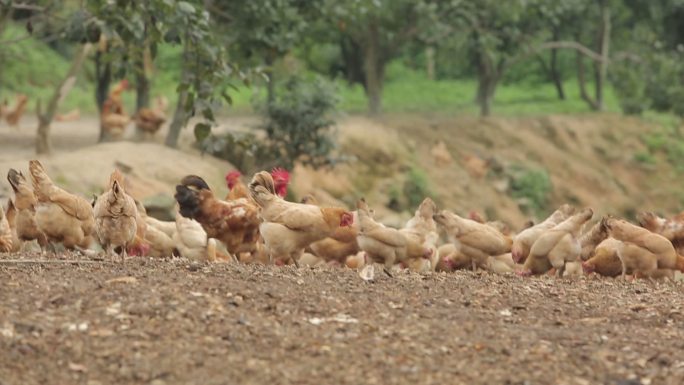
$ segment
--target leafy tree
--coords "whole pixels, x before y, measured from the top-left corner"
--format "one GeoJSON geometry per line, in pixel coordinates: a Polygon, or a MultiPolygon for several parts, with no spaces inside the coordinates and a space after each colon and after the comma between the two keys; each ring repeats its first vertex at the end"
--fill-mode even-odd
{"type": "Polygon", "coordinates": [[[353,0],[333,1],[326,2],[325,11],[328,19],[332,24],[337,25],[344,64],[350,81],[362,83],[368,100],[368,109],[371,114],[379,114],[382,109],[382,95],[385,77],[385,67],[392,59],[397,57],[406,43],[417,35],[418,14],[420,2],[409,0],[353,0]]]}
{"type": "Polygon", "coordinates": [[[268,77],[267,87],[268,93],[268,101],[274,100],[276,82],[273,67],[276,61],[289,52],[301,41],[311,22],[318,12],[321,1],[283,0],[258,0],[246,2],[236,1],[212,1],[207,2],[207,6],[212,15],[216,17],[225,32],[234,57],[241,59],[252,65],[266,65],[265,73],[268,77]]]}

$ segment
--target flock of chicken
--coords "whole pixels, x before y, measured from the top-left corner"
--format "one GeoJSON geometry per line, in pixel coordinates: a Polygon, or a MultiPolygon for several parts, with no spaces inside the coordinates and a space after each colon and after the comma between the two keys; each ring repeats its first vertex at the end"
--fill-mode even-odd
{"type": "MultiPolygon", "coordinates": [[[[129,82],[125,79],[117,83],[112,89],[107,98],[103,103],[100,115],[100,121],[103,129],[111,139],[121,139],[130,123],[134,122],[139,131],[149,137],[154,135],[166,121],[166,110],[168,106],[168,101],[166,97],[160,96],[155,99],[153,106],[140,108],[133,116],[128,115],[123,105],[122,94],[129,89],[129,82]]],[[[6,100],[0,104],[0,118],[4,118],[9,126],[17,127],[26,110],[29,100],[25,94],[17,94],[13,106],[6,100]]],[[[75,109],[63,114],[55,114],[55,121],[72,121],[80,119],[80,109],[75,109]]]]}
{"type": "Polygon", "coordinates": [[[299,203],[285,201],[290,174],[282,169],[256,173],[247,186],[240,180],[241,174],[235,170],[227,174],[226,181],[230,191],[225,199],[217,198],[203,179],[195,175],[185,176],[176,187],[177,216],[174,222],[164,222],[147,216],[144,207],[127,193],[125,177],[116,169],[111,175],[105,192],[92,202],[68,192],[54,184],[39,161],[33,159],[29,164],[30,183],[19,170],[10,169],[7,177],[14,193],[6,211],[0,210],[0,252],[17,252],[36,242],[41,250],[56,253],[56,244],[93,256],[120,254],[122,261],[128,256],[145,255],[160,257],[176,255],[192,259],[215,261],[220,260],[268,264],[345,265],[353,269],[380,262],[389,276],[393,269],[408,268],[417,271],[452,271],[458,269],[483,269],[498,273],[514,272],[522,276],[548,274],[563,276],[592,273],[608,276],[673,277],[676,270],[684,271],[684,257],[679,256],[680,236],[684,236],[684,218],[662,219],[649,212],[638,215],[641,227],[613,217],[604,217],[592,226],[588,224],[594,214],[590,208],[579,210],[564,204],[540,224],[530,223],[516,235],[500,222],[484,222],[474,211],[467,219],[447,210],[439,211],[432,199],[426,198],[403,228],[396,229],[385,226],[374,219],[374,212],[364,199],[358,199],[355,211],[337,207],[320,207],[312,196],[307,196],[299,203]],[[440,228],[445,232],[446,242],[440,245],[440,228]]]}

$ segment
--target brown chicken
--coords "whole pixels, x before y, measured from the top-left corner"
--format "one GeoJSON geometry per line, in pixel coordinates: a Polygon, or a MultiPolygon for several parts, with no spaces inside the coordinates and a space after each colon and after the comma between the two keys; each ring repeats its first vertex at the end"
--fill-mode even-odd
{"type": "Polygon", "coordinates": [[[578,239],[578,235],[583,225],[593,217],[593,209],[587,208],[570,217],[539,236],[532,246],[522,269],[519,274],[525,276],[542,274],[554,268],[558,277],[562,277],[565,269],[566,263],[575,261],[579,258],[581,251],[581,246],[578,239]]]}
{"type": "Polygon", "coordinates": [[[652,232],[646,229],[632,224],[624,220],[611,218],[606,221],[606,226],[609,232],[610,236],[622,242],[621,246],[616,250],[622,266],[621,276],[624,278],[628,270],[632,272],[637,276],[652,277],[667,275],[678,267],[678,256],[671,242],[663,236],[652,232]]]}
{"type": "Polygon", "coordinates": [[[0,253],[10,253],[13,249],[13,232],[6,215],[4,208],[0,204],[0,253]]]}
{"type": "Polygon", "coordinates": [[[125,111],[123,107],[122,97],[122,93],[128,89],[128,82],[124,79],[117,84],[112,90],[108,98],[103,104],[100,117],[102,127],[107,133],[110,138],[119,139],[123,136],[125,130],[131,119],[125,111]]]}
{"type": "Polygon", "coordinates": [[[155,106],[150,108],[144,107],[139,109],[133,118],[137,128],[143,132],[150,136],[154,135],[160,129],[162,125],[167,119],[166,114],[166,110],[168,106],[168,100],[162,96],[158,96],[155,101],[155,106]]]}
{"type": "Polygon", "coordinates": [[[575,210],[572,206],[566,204],[560,207],[545,220],[538,224],[525,229],[515,236],[511,250],[513,259],[517,263],[523,263],[526,259],[530,251],[530,249],[537,239],[546,231],[552,228],[573,214],[575,210]]]}
{"type": "Polygon", "coordinates": [[[500,255],[510,252],[512,242],[511,238],[505,235],[493,227],[488,225],[479,223],[473,220],[464,218],[445,210],[441,210],[438,214],[434,215],[434,220],[443,227],[453,243],[460,243],[460,251],[471,259],[471,269],[475,271],[477,267],[484,268],[488,257],[500,255]]]}
{"type": "Polygon", "coordinates": [[[95,233],[95,222],[92,207],[86,199],[68,192],[55,185],[46,173],[41,163],[36,160],[30,160],[29,167],[34,191],[37,201],[35,219],[38,229],[44,234],[50,243],[61,243],[66,249],[73,249],[78,248],[83,249],[88,248],[95,233]]]}
{"type": "Polygon", "coordinates": [[[35,220],[37,201],[32,188],[22,173],[10,168],[7,177],[15,196],[13,204],[16,210],[16,214],[13,225],[18,239],[22,242],[22,249],[26,242],[37,241],[41,249],[44,251],[48,243],[45,235],[39,228],[35,220]]]}
{"type": "Polygon", "coordinates": [[[119,171],[115,170],[110,177],[109,190],[99,196],[95,203],[93,210],[95,219],[97,236],[108,257],[114,256],[114,248],[121,248],[121,257],[122,263],[127,257],[127,248],[133,241],[135,237],[137,229],[137,221],[139,217],[134,199],[126,193],[122,184],[122,177],[119,171]]]}
{"type": "MultiPolygon", "coordinates": [[[[306,250],[321,259],[327,262],[333,262],[343,264],[349,256],[357,254],[360,250],[356,237],[357,237],[359,229],[358,212],[352,212],[353,220],[352,226],[338,227],[331,236],[319,241],[313,242],[306,250]]],[[[318,206],[317,200],[312,195],[306,195],[300,203],[318,206]]]]}
{"type": "Polygon", "coordinates": [[[436,271],[442,271],[451,272],[460,269],[467,269],[472,268],[472,262],[471,258],[461,252],[459,244],[448,243],[439,247],[437,253],[439,257],[439,261],[436,265],[436,271]]]}
{"type": "Polygon", "coordinates": [[[357,203],[357,207],[359,227],[357,238],[358,245],[366,254],[369,261],[383,263],[385,273],[391,276],[390,269],[397,263],[408,265],[406,262],[411,259],[429,259],[432,255],[433,251],[425,247],[419,242],[413,239],[409,240],[402,232],[396,229],[386,227],[382,224],[375,221],[372,213],[364,199],[360,199],[357,203]]]}
{"type": "Polygon", "coordinates": [[[643,212],[636,215],[640,225],[648,230],[661,235],[670,240],[673,244],[675,248],[680,254],[684,252],[684,219],[681,214],[669,219],[660,217],[651,212],[643,212]]]}
{"type": "Polygon", "coordinates": [[[208,238],[201,224],[194,220],[177,214],[175,220],[176,231],[173,235],[173,240],[180,255],[185,258],[199,261],[215,259],[215,256],[211,256],[207,254],[208,238]]]}
{"type": "Polygon", "coordinates": [[[580,236],[579,240],[581,248],[581,252],[580,257],[582,261],[588,260],[593,254],[596,247],[604,240],[608,237],[608,232],[606,227],[605,222],[607,218],[604,217],[589,230],[580,236]]]}
{"type": "Polygon", "coordinates": [[[264,245],[271,259],[281,258],[285,262],[291,260],[297,263],[297,259],[306,247],[315,242],[330,236],[340,227],[351,226],[353,222],[353,214],[342,208],[329,208],[290,202],[284,200],[278,196],[274,179],[268,172],[262,171],[254,175],[249,185],[249,190],[252,197],[262,209],[259,215],[263,222],[259,227],[259,231],[264,241],[264,245]]]}
{"type": "Polygon", "coordinates": [[[21,119],[25,112],[27,105],[28,101],[28,97],[23,94],[17,95],[15,105],[12,107],[6,107],[2,114],[9,125],[13,127],[17,127],[21,119]]]}
{"type": "Polygon", "coordinates": [[[217,199],[205,181],[198,176],[190,175],[183,178],[180,184],[176,186],[175,198],[179,205],[179,211],[182,216],[193,219],[200,223],[207,234],[207,238],[215,238],[224,244],[228,252],[234,255],[245,252],[250,253],[255,251],[259,232],[258,207],[248,200],[242,199],[231,201],[224,201],[217,199]]]}
{"type": "Polygon", "coordinates": [[[54,120],[58,122],[65,122],[76,121],[80,119],[80,110],[78,109],[74,109],[62,114],[56,114],[54,120]]]}
{"type": "Polygon", "coordinates": [[[23,246],[23,242],[19,239],[16,230],[16,217],[17,211],[12,200],[10,199],[7,204],[7,207],[5,211],[5,215],[7,219],[10,229],[12,233],[12,247],[11,252],[17,252],[21,250],[23,246]]]}
{"type": "Polygon", "coordinates": [[[620,276],[622,272],[622,264],[618,255],[618,251],[622,246],[622,242],[613,238],[607,238],[597,245],[590,258],[582,263],[582,268],[586,274],[595,273],[603,276],[612,277],[620,276]]]}

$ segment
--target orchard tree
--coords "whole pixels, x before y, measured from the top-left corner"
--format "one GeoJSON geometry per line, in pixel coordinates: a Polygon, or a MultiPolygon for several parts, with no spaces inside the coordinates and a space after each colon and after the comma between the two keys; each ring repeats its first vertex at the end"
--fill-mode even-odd
{"type": "Polygon", "coordinates": [[[234,58],[243,60],[251,65],[265,65],[264,73],[268,76],[267,89],[267,101],[272,102],[275,98],[275,87],[276,81],[273,67],[277,60],[291,51],[303,38],[311,22],[319,13],[321,1],[281,0],[227,1],[208,0],[206,4],[208,10],[225,32],[226,39],[234,58]]]}
{"type": "Polygon", "coordinates": [[[81,18],[82,22],[77,30],[85,39],[108,42],[104,48],[101,44],[96,59],[98,82],[96,96],[99,107],[106,98],[113,70],[118,68],[122,74],[129,70],[138,70],[140,84],[138,108],[149,102],[149,86],[146,79],[140,80],[140,72],[145,70],[145,55],[152,55],[159,43],[178,44],[183,45],[183,61],[181,79],[177,88],[178,102],[165,143],[172,147],[176,147],[180,132],[191,116],[200,115],[204,121],[197,124],[204,130],[214,122],[214,110],[221,106],[221,99],[231,102],[226,91],[235,75],[243,75],[226,61],[226,55],[213,33],[215,27],[202,1],[150,0],[146,1],[120,0],[114,2],[107,0],[89,0],[81,18]]]}
{"type": "Polygon", "coordinates": [[[368,101],[368,109],[371,115],[378,115],[382,110],[382,96],[385,78],[385,67],[389,62],[400,54],[402,48],[413,38],[417,35],[419,1],[407,0],[346,0],[327,2],[325,9],[329,22],[335,25],[340,35],[341,49],[349,80],[359,82],[363,85],[368,101]],[[348,76],[355,73],[360,76],[348,76]]]}

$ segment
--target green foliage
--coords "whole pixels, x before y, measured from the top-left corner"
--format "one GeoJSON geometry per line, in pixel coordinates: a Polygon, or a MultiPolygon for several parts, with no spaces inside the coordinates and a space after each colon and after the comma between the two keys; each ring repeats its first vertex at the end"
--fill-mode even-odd
{"type": "Polygon", "coordinates": [[[643,152],[638,152],[634,154],[634,160],[639,163],[646,165],[652,165],[656,164],[656,160],[655,158],[650,152],[642,151],[643,152]]]}
{"type": "Polygon", "coordinates": [[[547,210],[549,202],[549,196],[553,188],[548,172],[544,169],[529,169],[522,166],[516,166],[511,168],[510,177],[510,193],[512,197],[522,200],[522,206],[535,214],[540,214],[547,210]]]}
{"type": "Polygon", "coordinates": [[[204,151],[231,162],[244,173],[251,173],[256,170],[278,166],[290,169],[298,162],[315,167],[323,166],[335,161],[330,157],[334,146],[331,129],[334,123],[331,117],[338,101],[332,85],[319,78],[307,81],[294,77],[286,81],[273,102],[261,102],[257,108],[263,115],[264,120],[260,127],[266,132],[266,140],[259,138],[252,133],[246,134],[231,133],[223,135],[212,135],[207,127],[199,126],[195,131],[196,138],[204,151]]]}
{"type": "Polygon", "coordinates": [[[647,84],[645,80],[646,74],[643,73],[642,69],[636,66],[632,63],[623,63],[616,64],[612,67],[610,76],[623,113],[630,115],[640,115],[648,108],[650,103],[646,94],[647,84]]]}
{"type": "Polygon", "coordinates": [[[305,81],[298,77],[293,77],[287,80],[274,101],[261,103],[258,108],[265,118],[261,128],[265,130],[275,155],[281,165],[291,168],[296,161],[317,167],[327,164],[331,162],[330,154],[334,147],[331,130],[334,122],[331,117],[335,110],[338,100],[334,89],[331,84],[318,77],[310,81],[305,81]]]}
{"type": "Polygon", "coordinates": [[[418,206],[426,196],[430,196],[429,179],[425,171],[414,164],[409,171],[409,172],[403,186],[403,192],[406,202],[406,209],[412,209],[418,206]]]}

